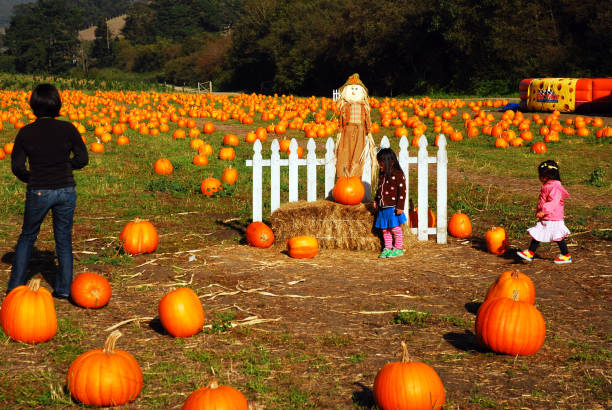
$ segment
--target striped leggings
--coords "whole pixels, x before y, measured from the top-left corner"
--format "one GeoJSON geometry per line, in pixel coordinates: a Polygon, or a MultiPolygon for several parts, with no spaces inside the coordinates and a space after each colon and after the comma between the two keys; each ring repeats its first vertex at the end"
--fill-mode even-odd
{"type": "Polygon", "coordinates": [[[403,249],[403,232],[401,226],[397,226],[392,228],[382,229],[383,236],[384,242],[384,247],[387,249],[393,249],[393,243],[392,236],[395,240],[395,248],[399,249],[403,249]]]}

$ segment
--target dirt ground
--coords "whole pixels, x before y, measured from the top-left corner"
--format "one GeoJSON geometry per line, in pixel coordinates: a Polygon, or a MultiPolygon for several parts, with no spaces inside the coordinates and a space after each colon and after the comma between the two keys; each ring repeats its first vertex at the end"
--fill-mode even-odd
{"type": "MultiPolygon", "coordinates": [[[[612,332],[610,308],[611,292],[610,241],[594,240],[570,248],[576,260],[571,265],[556,265],[551,261],[558,252],[556,248],[543,246],[532,263],[525,263],[515,257],[513,251],[503,256],[488,255],[480,241],[450,239],[448,244],[416,243],[403,257],[381,261],[374,253],[322,249],[313,260],[295,260],[286,255],[281,244],[265,250],[240,244],[217,246],[186,253],[140,257],[143,265],[135,269],[142,274],[125,282],[104,315],[96,315],[96,328],[110,326],[127,318],[156,316],[150,301],[159,299],[170,286],[188,283],[198,292],[208,315],[230,309],[237,313],[234,322],[245,320],[251,332],[234,334],[234,343],[245,344],[255,341],[271,346],[281,355],[301,353],[322,359],[325,372],[306,362],[298,362],[283,370],[291,373],[290,383],[299,383],[300,389],[315,393],[316,408],[373,407],[372,386],[376,371],[389,361],[399,360],[400,340],[406,340],[413,360],[425,361],[434,367],[444,382],[448,408],[610,408],[610,338],[612,332]],[[473,331],[475,313],[489,286],[500,273],[511,269],[520,270],[531,277],[536,287],[536,307],[542,312],[547,324],[546,342],[537,354],[525,357],[513,357],[489,353],[478,346],[473,331]],[[412,310],[428,314],[421,323],[395,324],[394,319],[400,310],[412,310]],[[590,360],[597,352],[608,352],[605,359],[590,360]],[[143,299],[141,290],[143,286],[151,288],[143,299]],[[603,380],[595,389],[589,380],[603,380]],[[363,358],[358,364],[347,361],[354,357],[363,358]],[[189,262],[189,255],[197,259],[189,262]]],[[[212,335],[201,335],[193,341],[221,351],[232,349],[212,335]]],[[[145,326],[144,344],[154,344],[159,332],[152,326],[145,326]]],[[[240,384],[242,375],[237,372],[227,377],[240,384]]],[[[88,311],[76,310],[78,316],[95,314],[88,311]]]]}

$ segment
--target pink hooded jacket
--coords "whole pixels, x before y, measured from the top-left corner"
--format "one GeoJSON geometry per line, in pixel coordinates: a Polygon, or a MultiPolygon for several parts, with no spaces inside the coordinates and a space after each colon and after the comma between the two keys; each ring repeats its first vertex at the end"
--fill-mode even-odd
{"type": "Polygon", "coordinates": [[[566,189],[562,186],[561,182],[557,180],[550,180],[542,185],[537,207],[536,212],[542,211],[546,214],[541,220],[556,221],[564,220],[564,199],[569,198],[569,194],[566,189]]]}

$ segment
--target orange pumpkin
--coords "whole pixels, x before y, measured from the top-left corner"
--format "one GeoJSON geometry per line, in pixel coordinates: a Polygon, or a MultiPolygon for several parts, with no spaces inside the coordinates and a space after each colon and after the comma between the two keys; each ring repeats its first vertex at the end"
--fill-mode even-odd
{"type": "Polygon", "coordinates": [[[250,224],[246,229],[246,239],[248,243],[252,246],[262,248],[268,248],[273,244],[274,240],[274,235],[272,229],[263,222],[255,221],[250,224]]]}
{"type": "Polygon", "coordinates": [[[186,138],[186,134],[185,130],[179,128],[175,130],[172,135],[173,139],[182,139],[186,138]]]}
{"type": "Polygon", "coordinates": [[[205,122],[203,126],[203,132],[207,134],[210,134],[214,132],[215,130],[215,125],[211,122],[205,122]]]}
{"type": "MultiPolygon", "coordinates": [[[[418,228],[418,208],[415,208],[411,199],[409,201],[409,211],[407,217],[408,228],[418,228]]],[[[428,227],[436,227],[436,220],[435,215],[432,209],[428,207],[428,227]]]]}
{"type": "Polygon", "coordinates": [[[499,255],[505,253],[507,249],[508,245],[508,240],[506,232],[503,227],[493,227],[487,231],[485,237],[487,248],[489,252],[495,254],[499,255]]]}
{"type": "Polygon", "coordinates": [[[536,154],[541,154],[546,153],[547,149],[547,148],[544,142],[537,142],[533,144],[530,151],[536,154]]]}
{"type": "Polygon", "coordinates": [[[116,143],[118,145],[125,145],[129,144],[129,138],[126,136],[122,135],[117,138],[116,143]]]}
{"type": "Polygon", "coordinates": [[[157,248],[159,237],[155,227],[148,221],[137,218],[126,224],[119,235],[119,239],[122,244],[125,251],[131,255],[154,252],[157,248]]]}
{"type": "Polygon", "coordinates": [[[226,134],[223,138],[223,143],[224,145],[233,146],[238,146],[239,144],[239,140],[237,136],[233,134],[226,134]]]}
{"type": "Polygon", "coordinates": [[[173,171],[173,167],[171,162],[166,158],[159,158],[154,164],[154,170],[157,174],[162,175],[167,175],[172,173],[173,171]]]}
{"type": "Polygon", "coordinates": [[[485,300],[487,300],[501,297],[512,298],[515,290],[519,290],[519,300],[532,304],[535,302],[535,288],[530,278],[523,273],[513,270],[509,270],[504,272],[496,278],[495,282],[488,289],[485,300]]]}
{"type": "Polygon", "coordinates": [[[296,258],[313,258],[318,252],[318,243],[317,239],[311,236],[307,235],[302,235],[300,236],[296,236],[288,240],[287,244],[288,252],[289,256],[296,258]]]}
{"type": "Polygon", "coordinates": [[[47,289],[40,287],[41,279],[37,278],[29,281],[27,285],[18,286],[11,290],[2,303],[0,310],[0,323],[6,335],[15,340],[27,343],[38,343],[47,341],[54,337],[57,332],[57,320],[54,302],[51,294],[47,289]]]}
{"type": "Polygon", "coordinates": [[[235,159],[235,152],[234,148],[230,147],[224,147],[219,150],[219,151],[218,155],[220,160],[231,160],[235,159]]]}
{"type": "Polygon", "coordinates": [[[452,215],[449,222],[448,227],[449,234],[454,237],[461,238],[465,238],[471,235],[472,231],[472,227],[471,222],[468,216],[460,211],[452,215]]]}
{"type": "Polygon", "coordinates": [[[205,144],[201,146],[198,150],[199,153],[204,155],[209,156],[213,154],[213,149],[211,145],[206,143],[205,144]]]}
{"type": "Polygon", "coordinates": [[[90,272],[83,272],[76,277],[72,283],[70,292],[72,300],[79,306],[87,308],[99,308],[105,306],[110,299],[112,292],[110,285],[107,279],[98,274],[90,272]]]}
{"type": "Polygon", "coordinates": [[[220,180],[216,178],[212,177],[207,177],[209,178],[204,179],[201,184],[201,191],[204,195],[208,196],[212,196],[215,193],[223,189],[220,180]]]}
{"type": "Polygon", "coordinates": [[[373,389],[374,397],[379,407],[384,410],[399,409],[441,409],[445,401],[445,391],[442,381],[434,369],[425,363],[409,361],[406,343],[401,341],[403,353],[401,362],[394,362],[388,363],[381,368],[375,377],[373,389]]]}
{"type": "Polygon", "coordinates": [[[236,183],[238,176],[238,171],[234,168],[230,167],[225,169],[224,170],[222,174],[221,179],[221,180],[229,185],[233,185],[236,183]]]}
{"type": "Polygon", "coordinates": [[[233,387],[225,385],[219,385],[216,380],[212,380],[207,386],[198,389],[191,393],[183,405],[182,410],[198,410],[205,409],[228,410],[249,410],[248,402],[245,396],[233,387]]]}
{"type": "Polygon", "coordinates": [[[201,154],[197,154],[192,158],[192,162],[194,165],[201,166],[207,165],[209,162],[208,157],[205,155],[201,154]]]}
{"type": "Polygon", "coordinates": [[[475,333],[480,344],[494,352],[512,355],[530,355],[536,353],[544,343],[546,327],[544,319],[536,307],[530,303],[519,300],[519,291],[515,290],[512,298],[497,298],[486,300],[480,307],[477,314],[475,326],[475,333]]]}
{"type": "Polygon", "coordinates": [[[189,337],[201,331],[204,325],[205,316],[201,301],[193,290],[189,288],[184,287],[168,292],[160,301],[158,305],[158,312],[161,323],[168,333],[175,337],[189,337]]]}
{"type": "Polygon", "coordinates": [[[356,176],[351,177],[340,177],[336,183],[332,191],[332,196],[336,202],[346,205],[355,205],[361,203],[365,194],[365,188],[360,178],[356,176]]]}
{"type": "Polygon", "coordinates": [[[105,406],[118,406],[133,401],[139,394],[143,385],[143,380],[141,368],[133,355],[126,351],[115,348],[116,341],[123,334],[116,330],[109,335],[102,349],[91,350],[82,354],[75,359],[69,367],[66,379],[66,385],[74,399],[86,405],[105,406]]]}
{"type": "Polygon", "coordinates": [[[102,143],[98,142],[94,142],[90,144],[90,150],[95,153],[103,153],[104,151],[104,146],[102,143]]]}

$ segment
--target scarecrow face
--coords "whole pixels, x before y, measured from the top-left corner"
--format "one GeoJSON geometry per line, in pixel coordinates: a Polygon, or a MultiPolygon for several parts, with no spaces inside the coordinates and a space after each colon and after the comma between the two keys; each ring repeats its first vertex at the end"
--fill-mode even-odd
{"type": "Polygon", "coordinates": [[[353,103],[365,100],[365,94],[366,94],[364,89],[361,85],[357,84],[350,84],[345,86],[342,92],[342,97],[350,103],[353,103]]]}

